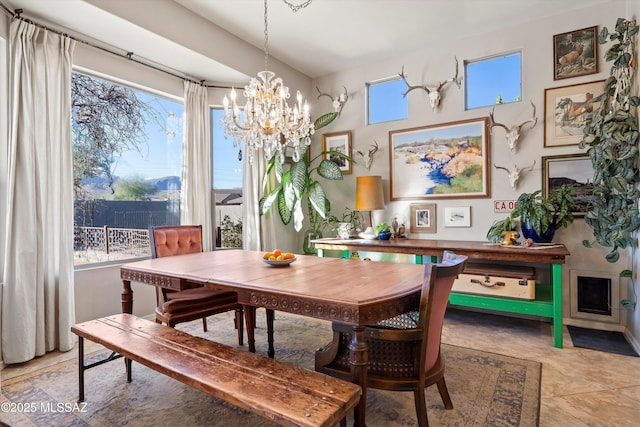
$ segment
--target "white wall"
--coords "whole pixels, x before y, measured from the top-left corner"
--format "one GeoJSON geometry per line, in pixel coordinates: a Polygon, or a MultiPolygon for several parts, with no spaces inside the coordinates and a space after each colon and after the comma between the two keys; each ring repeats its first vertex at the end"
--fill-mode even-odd
{"type": "MultiPolygon", "coordinates": [[[[553,81],[553,35],[596,25],[614,27],[617,19],[628,15],[624,2],[613,2],[605,6],[593,7],[566,15],[560,15],[460,41],[450,40],[443,34],[441,45],[389,60],[317,79],[314,83],[324,91],[337,94],[344,84],[349,92],[349,99],[342,111],[341,117],[321,132],[352,130],[354,155],[356,150],[365,151],[376,140],[380,146],[369,171],[361,163],[353,166],[353,174],[345,176],[344,182],[337,185],[328,181],[325,187],[333,209],[339,212],[342,206],[354,207],[355,179],[358,175],[381,175],[384,181],[386,209],[374,214],[374,221],[390,223],[396,215],[400,222],[409,225],[409,201],[389,201],[389,131],[489,116],[491,106],[464,111],[464,91],[451,84],[445,89],[440,111],[432,113],[426,94],[420,90],[408,93],[409,119],[367,126],[365,122],[365,82],[398,75],[403,65],[411,84],[432,84],[453,77],[455,55],[462,65],[463,61],[516,50],[522,50],[522,102],[495,106],[495,120],[509,125],[523,122],[531,118],[530,100],[537,106],[538,125],[526,131],[515,155],[509,151],[502,129],[496,129],[490,143],[490,164],[527,166],[536,160],[535,169],[522,177],[517,191],[510,187],[506,173],[491,168],[491,197],[482,199],[428,200],[437,204],[437,233],[410,236],[416,238],[484,241],[490,225],[497,219],[503,219],[507,214],[494,213],[492,200],[515,200],[520,193],[540,189],[542,181],[541,156],[580,153],[578,146],[544,148],[544,89],[605,79],[609,74],[609,65],[604,62],[605,49],[599,49],[599,74],[553,81]],[[443,223],[444,206],[471,206],[471,228],[444,228],[443,223]]],[[[581,242],[591,236],[591,229],[579,218],[569,228],[558,231],[555,240],[564,243],[571,253],[564,270],[564,321],[569,324],[569,277],[571,269],[607,272],[629,268],[630,262],[626,255],[613,266],[604,260],[605,249],[584,249],[581,242]]],[[[321,149],[321,135],[314,137],[313,148],[316,153],[321,149]]],[[[313,106],[315,110],[327,107],[328,100],[320,99],[313,106]]],[[[639,329],[636,310],[634,335],[638,336],[639,329]]],[[[633,2],[634,9],[638,9],[637,2],[633,2]]],[[[605,324],[601,328],[613,328],[605,324]]],[[[624,288],[622,298],[626,297],[624,288]]]]}
{"type": "MultiPolygon", "coordinates": [[[[626,335],[635,347],[636,351],[640,353],[640,306],[636,306],[635,310],[627,312],[627,331],[626,335]]],[[[634,281],[629,281],[628,279],[624,279],[628,287],[628,298],[634,300],[640,292],[640,280],[638,273],[640,270],[640,252],[636,249],[634,258],[632,261],[635,274],[634,281]],[[635,294],[630,287],[635,286],[635,294]]],[[[625,17],[628,19],[634,18],[637,22],[640,18],[640,1],[636,0],[627,0],[627,10],[625,17]]],[[[635,94],[639,93],[640,82],[638,80],[638,76],[636,76],[635,87],[635,94]]],[[[638,237],[638,233],[636,233],[636,240],[638,237]]],[[[640,108],[637,110],[640,112],[640,108]]]]}
{"type": "MultiPolygon", "coordinates": [[[[121,301],[122,282],[120,278],[120,264],[114,265],[76,270],[74,278],[75,282],[76,321],[81,322],[122,312],[121,301]]],[[[141,317],[153,315],[156,304],[155,287],[137,283],[132,283],[133,296],[134,300],[133,314],[141,317]]]]}

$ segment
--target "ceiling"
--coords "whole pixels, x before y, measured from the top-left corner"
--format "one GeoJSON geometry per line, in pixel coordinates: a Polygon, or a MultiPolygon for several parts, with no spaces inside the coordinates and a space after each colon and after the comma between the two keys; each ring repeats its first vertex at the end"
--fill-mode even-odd
{"type": "MultiPolygon", "coordinates": [[[[269,54],[311,78],[315,78],[394,57],[448,40],[472,37],[520,22],[618,0],[314,0],[306,7],[294,13],[284,0],[268,0],[269,54]]],[[[264,48],[264,6],[262,0],[0,0],[8,9],[23,8],[25,17],[55,24],[57,28],[68,29],[70,34],[101,41],[124,52],[134,52],[140,57],[198,79],[213,82],[227,82],[246,81],[247,75],[182,43],[176,43],[166,34],[189,30],[189,21],[196,14],[259,49],[264,48]],[[140,5],[145,5],[150,17],[163,6],[170,7],[171,17],[164,30],[150,31],[139,23],[131,10],[140,5]]],[[[285,0],[294,5],[301,5],[306,0],[285,0]]]]}

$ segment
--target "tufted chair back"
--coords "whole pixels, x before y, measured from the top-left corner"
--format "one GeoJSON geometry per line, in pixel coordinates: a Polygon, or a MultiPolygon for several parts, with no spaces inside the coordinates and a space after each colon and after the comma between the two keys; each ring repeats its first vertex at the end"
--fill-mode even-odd
{"type": "MultiPolygon", "coordinates": [[[[158,286],[156,290],[157,301],[156,314],[156,322],[166,324],[172,327],[176,324],[202,318],[204,332],[207,331],[207,316],[233,310],[235,314],[234,324],[238,332],[238,342],[241,346],[243,342],[243,308],[238,302],[236,292],[213,289],[205,286],[201,283],[195,283],[183,279],[180,283],[180,290],[168,289],[158,286]]],[[[169,226],[149,226],[149,238],[152,258],[157,258],[198,253],[203,251],[201,225],[173,225],[169,226]]]]}
{"type": "Polygon", "coordinates": [[[156,258],[202,252],[202,225],[183,225],[181,226],[166,226],[150,227],[149,234],[151,245],[151,252],[152,258],[156,258]]]}

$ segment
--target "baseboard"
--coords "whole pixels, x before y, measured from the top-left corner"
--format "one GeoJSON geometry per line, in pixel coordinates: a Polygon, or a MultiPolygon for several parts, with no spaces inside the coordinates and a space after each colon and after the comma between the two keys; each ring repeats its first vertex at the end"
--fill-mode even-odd
{"type": "Polygon", "coordinates": [[[639,353],[640,355],[640,342],[630,333],[628,329],[625,329],[624,333],[624,336],[629,343],[638,355],[639,353]]]}
{"type": "Polygon", "coordinates": [[[590,320],[584,320],[572,318],[563,318],[563,325],[569,325],[579,327],[606,331],[625,332],[625,327],[619,324],[615,324],[599,322],[594,321],[590,320]]]}

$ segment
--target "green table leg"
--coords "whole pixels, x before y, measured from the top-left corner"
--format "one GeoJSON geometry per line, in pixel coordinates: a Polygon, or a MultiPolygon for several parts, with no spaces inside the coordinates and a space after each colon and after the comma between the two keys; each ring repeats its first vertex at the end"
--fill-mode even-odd
{"type": "Polygon", "coordinates": [[[324,257],[324,249],[317,249],[317,256],[320,257],[324,257]]]}
{"type": "Polygon", "coordinates": [[[418,254],[415,255],[416,259],[415,257],[416,261],[416,264],[421,265],[423,264],[423,256],[418,254]]]}
{"type": "Polygon", "coordinates": [[[554,347],[559,348],[563,348],[563,321],[562,312],[563,312],[562,305],[562,264],[551,264],[552,279],[553,305],[553,327],[554,347]]]}

